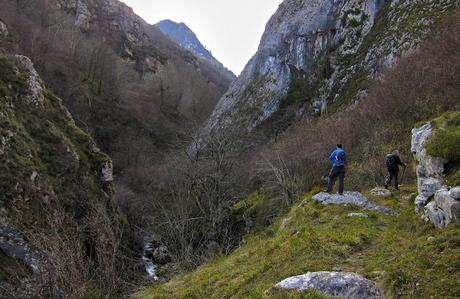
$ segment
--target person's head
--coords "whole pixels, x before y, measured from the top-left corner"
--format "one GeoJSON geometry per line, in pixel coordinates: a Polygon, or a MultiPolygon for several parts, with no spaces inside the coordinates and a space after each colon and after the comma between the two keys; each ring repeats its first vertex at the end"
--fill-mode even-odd
{"type": "Polygon", "coordinates": [[[343,145],[339,143],[339,144],[336,145],[338,149],[343,149],[343,145]]]}
{"type": "Polygon", "coordinates": [[[399,156],[399,149],[398,151],[397,149],[393,151],[393,154],[399,156]]]}

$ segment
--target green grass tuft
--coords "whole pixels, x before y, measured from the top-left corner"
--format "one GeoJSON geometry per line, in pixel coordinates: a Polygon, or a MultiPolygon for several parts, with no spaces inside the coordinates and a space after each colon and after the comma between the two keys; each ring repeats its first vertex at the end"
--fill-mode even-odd
{"type": "Polygon", "coordinates": [[[434,130],[427,146],[427,153],[432,156],[444,158],[451,162],[460,162],[460,111],[455,112],[449,112],[444,114],[440,117],[433,121],[434,130]]]}

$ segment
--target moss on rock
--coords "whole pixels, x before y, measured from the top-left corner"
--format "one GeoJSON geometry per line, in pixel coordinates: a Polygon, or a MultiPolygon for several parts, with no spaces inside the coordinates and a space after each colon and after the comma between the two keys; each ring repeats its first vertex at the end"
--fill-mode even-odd
{"type": "Polygon", "coordinates": [[[428,145],[427,146],[427,153],[432,156],[445,158],[447,160],[453,162],[460,162],[460,111],[448,112],[433,121],[434,129],[428,145]]]}

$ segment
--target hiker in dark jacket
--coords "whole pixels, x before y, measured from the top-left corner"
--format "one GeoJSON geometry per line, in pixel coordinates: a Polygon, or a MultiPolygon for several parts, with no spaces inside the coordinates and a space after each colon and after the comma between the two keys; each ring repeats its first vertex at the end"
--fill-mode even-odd
{"type": "Polygon", "coordinates": [[[396,150],[391,154],[387,155],[386,160],[388,174],[385,181],[385,188],[388,189],[391,182],[394,178],[394,183],[396,191],[397,190],[399,190],[399,183],[398,179],[399,167],[400,166],[406,167],[406,164],[402,163],[399,156],[399,152],[400,151],[396,150]]]}
{"type": "Polygon", "coordinates": [[[343,196],[344,186],[344,180],[346,169],[345,171],[346,163],[346,153],[343,149],[342,144],[337,144],[337,149],[331,154],[329,158],[332,162],[333,166],[329,174],[327,192],[331,193],[337,177],[339,178],[339,194],[343,196]]]}

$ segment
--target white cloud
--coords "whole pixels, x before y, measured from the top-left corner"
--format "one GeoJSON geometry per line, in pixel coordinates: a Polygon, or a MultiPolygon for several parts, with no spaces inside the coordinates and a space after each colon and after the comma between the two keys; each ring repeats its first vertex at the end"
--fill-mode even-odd
{"type": "Polygon", "coordinates": [[[155,0],[122,0],[149,23],[153,24],[165,19],[170,19],[177,22],[184,22],[194,31],[200,40],[213,54],[221,62],[237,74],[241,72],[248,61],[256,51],[266,24],[271,16],[276,10],[281,0],[155,0]]]}

